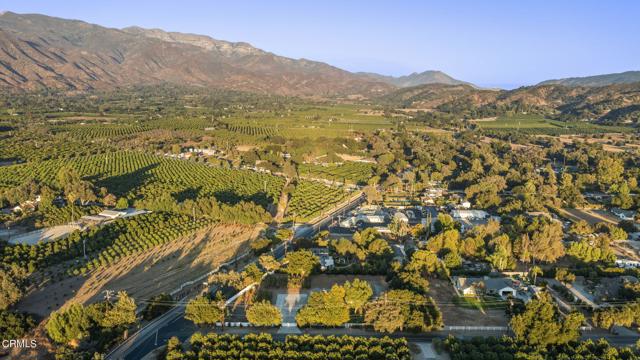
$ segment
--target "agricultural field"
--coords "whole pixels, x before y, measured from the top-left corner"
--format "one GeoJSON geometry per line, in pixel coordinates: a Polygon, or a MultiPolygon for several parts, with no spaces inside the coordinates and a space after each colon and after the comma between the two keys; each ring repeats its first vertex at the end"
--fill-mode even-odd
{"type": "Polygon", "coordinates": [[[161,293],[169,293],[185,282],[203,275],[214,269],[220,264],[246,251],[249,241],[259,235],[261,227],[241,225],[211,224],[183,236],[177,237],[141,252],[133,252],[106,266],[100,267],[84,276],[70,276],[54,281],[37,282],[37,290],[29,294],[20,304],[20,308],[31,313],[46,315],[46,313],[69,302],[90,303],[102,299],[104,289],[125,289],[132,296],[143,301],[161,293]],[[42,303],[47,303],[49,307],[43,307],[42,303]]]}
{"type": "Polygon", "coordinates": [[[348,137],[358,133],[367,133],[381,129],[391,129],[395,126],[395,122],[386,118],[380,114],[372,115],[363,114],[360,107],[343,105],[337,106],[311,106],[299,107],[293,110],[278,112],[255,112],[236,114],[223,120],[229,130],[257,136],[269,136],[278,135],[288,138],[309,138],[314,139],[322,137],[332,138],[337,137],[348,137]]]}
{"type": "Polygon", "coordinates": [[[298,170],[301,176],[316,177],[345,183],[362,185],[367,183],[371,176],[373,169],[373,165],[369,163],[351,162],[346,162],[342,164],[336,164],[320,165],[303,163],[299,166],[298,170]]]}
{"type": "Polygon", "coordinates": [[[545,135],[582,134],[610,133],[619,132],[628,132],[633,129],[627,127],[599,125],[585,122],[565,122],[549,119],[541,115],[529,114],[522,114],[513,116],[502,116],[492,121],[472,121],[479,127],[484,130],[497,132],[516,131],[527,134],[536,135],[536,134],[545,135]]]}
{"type": "Polygon", "coordinates": [[[164,194],[171,194],[179,201],[189,198],[213,197],[223,202],[234,203],[241,200],[250,200],[265,206],[275,202],[279,197],[284,182],[282,178],[255,172],[217,168],[194,162],[168,158],[134,151],[124,151],[70,159],[62,159],[0,167],[0,189],[18,186],[26,179],[32,178],[47,183],[53,183],[59,169],[65,166],[70,166],[86,179],[91,181],[98,187],[105,187],[117,196],[124,196],[132,200],[160,198],[164,194]]]}
{"type": "Polygon", "coordinates": [[[244,125],[228,124],[227,129],[232,132],[237,132],[245,135],[254,136],[272,136],[277,135],[277,131],[275,129],[264,126],[254,126],[244,125]]]}
{"type": "Polygon", "coordinates": [[[56,134],[64,133],[81,140],[87,140],[99,138],[111,138],[131,135],[150,130],[151,128],[136,125],[118,124],[108,124],[84,125],[75,125],[57,126],[51,129],[55,135],[56,134]]]}
{"type": "Polygon", "coordinates": [[[83,241],[86,245],[87,260],[82,263],[66,266],[67,273],[75,275],[83,274],[110,264],[125,256],[145,251],[155,246],[166,243],[178,237],[186,235],[209,224],[210,220],[200,219],[193,221],[189,216],[157,212],[138,216],[134,219],[120,219],[102,227],[93,228],[85,232],[75,232],[64,238],[31,246],[23,245],[5,247],[2,251],[3,262],[16,264],[30,273],[36,270],[55,265],[83,256],[83,241]]]}
{"type": "Polygon", "coordinates": [[[100,121],[83,121],[80,123],[75,122],[52,126],[50,129],[53,134],[65,134],[73,138],[83,140],[87,140],[103,138],[112,138],[128,136],[157,129],[170,130],[186,130],[201,134],[203,134],[206,129],[217,125],[216,121],[208,119],[196,117],[173,117],[169,118],[148,120],[137,120],[133,119],[123,120],[116,120],[105,123],[100,121]]]}
{"type": "Polygon", "coordinates": [[[296,221],[308,221],[319,215],[325,210],[327,210],[341,202],[347,198],[349,194],[340,188],[330,187],[321,183],[313,181],[306,181],[302,180],[296,187],[291,196],[287,211],[287,216],[294,217],[296,221]]]}
{"type": "Polygon", "coordinates": [[[43,134],[20,134],[2,139],[2,134],[0,131],[0,163],[8,164],[31,161],[39,161],[60,158],[70,158],[106,152],[115,149],[111,144],[103,142],[88,142],[59,135],[43,134]]]}

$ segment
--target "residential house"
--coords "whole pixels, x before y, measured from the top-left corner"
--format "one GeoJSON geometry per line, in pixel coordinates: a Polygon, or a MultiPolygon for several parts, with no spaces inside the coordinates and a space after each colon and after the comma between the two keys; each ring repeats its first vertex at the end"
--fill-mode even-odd
{"type": "Polygon", "coordinates": [[[619,259],[615,261],[616,265],[617,266],[621,268],[640,268],[640,261],[625,259],[619,259]]]}
{"type": "Polygon", "coordinates": [[[495,216],[490,216],[486,211],[482,210],[458,209],[451,210],[451,215],[454,220],[458,221],[461,225],[461,231],[465,232],[479,225],[486,224],[489,220],[493,219],[499,221],[501,217],[495,216]]]}
{"type": "Polygon", "coordinates": [[[492,278],[484,276],[486,277],[459,277],[455,278],[454,282],[457,289],[463,296],[477,296],[486,295],[497,296],[505,299],[509,297],[516,297],[520,284],[515,282],[509,278],[492,278]]]}
{"type": "Polygon", "coordinates": [[[335,263],[333,257],[329,255],[329,250],[326,248],[311,248],[310,250],[313,254],[319,258],[322,272],[323,271],[334,268],[335,267],[335,263]]]}
{"type": "Polygon", "coordinates": [[[625,210],[617,208],[615,208],[611,210],[612,213],[620,219],[623,220],[633,221],[636,215],[635,211],[629,210],[625,210]]]}

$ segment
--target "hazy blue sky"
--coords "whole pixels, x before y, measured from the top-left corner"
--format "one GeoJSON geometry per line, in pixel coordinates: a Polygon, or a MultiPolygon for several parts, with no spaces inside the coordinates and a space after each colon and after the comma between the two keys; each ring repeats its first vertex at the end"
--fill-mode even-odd
{"type": "Polygon", "coordinates": [[[117,28],[133,25],[209,35],[214,38],[232,41],[246,41],[257,47],[285,56],[323,61],[353,71],[371,71],[393,75],[400,75],[432,69],[441,70],[457,78],[486,86],[511,86],[531,84],[550,78],[580,76],[640,69],[640,1],[456,1],[356,1],[352,0],[334,1],[325,0],[307,1],[166,1],[64,1],[0,0],[0,9],[23,13],[37,13],[81,20],[117,28]]]}

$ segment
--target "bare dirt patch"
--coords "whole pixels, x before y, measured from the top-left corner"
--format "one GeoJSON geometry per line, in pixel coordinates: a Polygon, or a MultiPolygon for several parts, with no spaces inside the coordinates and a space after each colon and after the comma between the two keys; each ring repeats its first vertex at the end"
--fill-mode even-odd
{"type": "Polygon", "coordinates": [[[236,148],[236,150],[242,152],[246,152],[254,149],[257,148],[255,145],[237,145],[236,148]]]}
{"type": "Polygon", "coordinates": [[[363,156],[353,155],[341,153],[336,153],[336,155],[345,161],[360,161],[364,159],[364,157],[363,156]]]}
{"type": "Polygon", "coordinates": [[[19,309],[46,317],[50,312],[71,302],[90,303],[102,299],[104,290],[125,290],[141,304],[144,300],[161,293],[167,293],[177,288],[184,282],[195,279],[214,269],[220,264],[247,250],[248,240],[257,237],[261,228],[238,225],[215,225],[188,236],[158,247],[147,252],[126,257],[113,265],[93,272],[85,277],[72,277],[53,283],[49,283],[29,293],[18,305],[19,309]]]}

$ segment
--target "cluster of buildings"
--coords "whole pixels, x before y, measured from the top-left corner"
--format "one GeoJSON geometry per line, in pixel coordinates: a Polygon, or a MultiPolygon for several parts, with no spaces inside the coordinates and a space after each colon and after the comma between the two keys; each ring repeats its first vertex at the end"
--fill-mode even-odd
{"type": "Polygon", "coordinates": [[[491,277],[485,276],[483,277],[454,277],[453,280],[455,288],[460,295],[468,297],[474,297],[491,296],[498,297],[504,300],[511,298],[521,300],[526,303],[530,301],[535,294],[535,289],[521,281],[506,277],[491,277]]]}
{"type": "Polygon", "coordinates": [[[222,151],[218,150],[215,148],[201,148],[191,147],[182,150],[179,154],[174,154],[166,153],[165,156],[182,159],[188,159],[192,157],[213,156],[218,156],[222,155],[222,151]]]}

